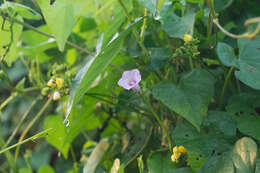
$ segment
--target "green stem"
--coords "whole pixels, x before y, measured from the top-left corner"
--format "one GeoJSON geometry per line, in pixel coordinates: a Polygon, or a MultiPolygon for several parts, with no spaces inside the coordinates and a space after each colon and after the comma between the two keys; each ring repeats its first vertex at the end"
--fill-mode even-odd
{"type": "Polygon", "coordinates": [[[11,141],[12,141],[18,130],[21,126],[24,121],[29,114],[29,113],[36,103],[38,99],[37,99],[35,100],[34,100],[27,110],[22,117],[19,122],[17,126],[14,131],[13,131],[11,135],[8,139],[7,141],[2,148],[2,149],[8,146],[11,141]]]}
{"type": "Polygon", "coordinates": [[[0,62],[1,66],[1,67],[4,73],[4,75],[7,80],[7,82],[10,88],[13,88],[13,85],[8,75],[7,71],[3,62],[3,60],[2,58],[0,62]]]}
{"type": "Polygon", "coordinates": [[[236,78],[236,82],[239,95],[241,91],[240,86],[239,80],[236,78]]]}
{"type": "MultiPolygon", "coordinates": [[[[132,31],[137,41],[143,52],[146,56],[149,56],[149,52],[148,51],[145,47],[141,40],[141,39],[138,34],[136,28],[134,27],[132,31]]],[[[132,22],[131,16],[130,15],[127,10],[127,9],[121,0],[118,0],[118,1],[124,12],[130,22],[132,22]]]]}
{"type": "Polygon", "coordinates": [[[37,140],[35,139],[40,138],[45,135],[49,133],[48,132],[52,129],[48,129],[35,135],[31,137],[17,143],[4,149],[0,151],[0,155],[1,154],[7,151],[23,144],[30,141],[37,140]]]}
{"type": "MultiPolygon", "coordinates": [[[[11,18],[9,15],[7,19],[12,20],[16,23],[17,23],[24,26],[25,27],[34,31],[40,34],[50,38],[56,38],[53,35],[49,34],[38,29],[29,24],[23,22],[15,18],[11,18]]],[[[94,53],[92,53],[92,52],[77,45],[67,40],[66,43],[68,45],[80,51],[90,55],[94,55],[94,53]]]]}
{"type": "MultiPolygon", "coordinates": [[[[11,151],[6,151],[4,154],[10,167],[11,167],[11,169],[15,170],[14,158],[13,157],[11,153],[9,152],[11,151]]],[[[2,139],[2,135],[0,138],[0,146],[4,145],[4,140],[2,139]]]]}
{"type": "Polygon", "coordinates": [[[166,136],[169,144],[169,149],[171,152],[172,148],[172,143],[170,137],[166,128],[160,118],[156,112],[153,108],[149,101],[148,101],[142,96],[140,97],[144,100],[143,101],[148,108],[155,118],[157,122],[158,122],[166,136]]]}
{"type": "Polygon", "coordinates": [[[234,67],[231,67],[229,70],[224,82],[224,86],[223,86],[219,101],[218,107],[221,108],[222,106],[223,101],[224,97],[227,87],[228,84],[232,73],[234,69],[234,67]]]}
{"type": "Polygon", "coordinates": [[[144,19],[143,24],[142,26],[140,35],[141,41],[142,43],[144,40],[145,33],[147,22],[147,15],[148,11],[145,7],[144,15],[144,19]]]}
{"type": "Polygon", "coordinates": [[[17,94],[16,93],[12,93],[3,103],[1,103],[0,107],[0,111],[11,101],[14,99],[17,94]]]}
{"type": "Polygon", "coordinates": [[[194,69],[193,60],[192,62],[192,58],[193,57],[189,56],[189,63],[191,71],[194,69]]]}
{"type": "MultiPolygon", "coordinates": [[[[20,137],[18,142],[21,142],[29,131],[34,124],[41,116],[46,109],[52,101],[52,97],[51,96],[48,100],[37,114],[34,118],[28,125],[24,131],[22,133],[20,137]]],[[[15,162],[16,164],[17,160],[19,153],[20,147],[19,145],[16,149],[15,154],[15,162]]]]}

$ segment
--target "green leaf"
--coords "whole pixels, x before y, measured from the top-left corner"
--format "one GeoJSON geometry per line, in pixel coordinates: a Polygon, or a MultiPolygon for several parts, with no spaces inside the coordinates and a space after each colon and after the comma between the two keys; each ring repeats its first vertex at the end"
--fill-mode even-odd
{"type": "MultiPolygon", "coordinates": [[[[16,12],[21,16],[24,18],[32,20],[39,20],[41,19],[41,15],[37,12],[29,7],[18,3],[12,2],[8,2],[7,0],[7,5],[8,7],[12,7],[14,10],[16,12]]],[[[3,5],[4,7],[4,4],[3,5]]]]}
{"type": "Polygon", "coordinates": [[[225,43],[220,43],[222,42],[218,43],[217,47],[217,51],[218,55],[219,58],[223,65],[224,63],[224,65],[229,67],[231,66],[238,67],[238,61],[234,53],[234,51],[232,47],[225,43]]]}
{"type": "Polygon", "coordinates": [[[121,10],[116,14],[115,15],[115,19],[109,24],[104,32],[104,36],[102,44],[102,48],[106,47],[109,42],[113,36],[114,35],[115,35],[119,28],[123,23],[125,21],[126,17],[125,15],[122,15],[123,11],[121,10]]]}
{"type": "Polygon", "coordinates": [[[70,97],[69,98],[69,104],[67,110],[67,114],[66,119],[67,119],[73,107],[80,101],[83,96],[89,89],[91,85],[95,80],[98,76],[100,74],[101,74],[112,61],[114,57],[118,54],[121,48],[122,43],[124,39],[129,33],[132,29],[134,27],[142,20],[138,19],[132,24],[116,38],[106,47],[81,69],[80,70],[74,80],[72,84],[70,97]]]}
{"type": "Polygon", "coordinates": [[[187,0],[187,2],[194,3],[202,3],[204,1],[202,0],[187,0]]]}
{"type": "Polygon", "coordinates": [[[166,48],[152,48],[151,50],[152,54],[151,55],[150,64],[148,65],[148,69],[155,70],[157,70],[163,68],[165,64],[166,64],[168,59],[170,58],[171,54],[171,50],[166,48]]]}
{"type": "Polygon", "coordinates": [[[255,173],[260,173],[260,156],[259,154],[257,160],[256,165],[256,169],[255,173]]]}
{"type": "Polygon", "coordinates": [[[252,136],[260,142],[260,117],[248,114],[243,114],[239,116],[235,116],[236,118],[238,128],[240,132],[246,135],[252,136]]]}
{"type": "Polygon", "coordinates": [[[73,0],[74,14],[75,17],[86,16],[88,14],[88,10],[90,2],[91,1],[85,0],[73,0]]]}
{"type": "Polygon", "coordinates": [[[240,81],[249,86],[255,89],[260,90],[260,79],[259,81],[260,69],[258,68],[253,67],[257,65],[257,64],[253,66],[254,65],[249,65],[246,63],[240,62],[240,71],[235,71],[235,75],[240,81]]]}
{"type": "Polygon", "coordinates": [[[21,168],[20,170],[19,168],[19,173],[32,173],[32,170],[29,168],[21,168]]]}
{"type": "Polygon", "coordinates": [[[70,146],[67,142],[64,146],[63,144],[67,134],[66,133],[66,129],[63,123],[63,120],[61,116],[48,116],[44,121],[44,129],[52,129],[51,131],[46,138],[48,142],[58,149],[64,156],[66,159],[68,155],[68,151],[70,146]]]}
{"type": "Polygon", "coordinates": [[[202,169],[202,173],[235,173],[235,171],[232,160],[231,155],[231,153],[229,153],[227,154],[218,156],[214,156],[208,159],[205,164],[204,164],[202,169]]]}
{"type": "Polygon", "coordinates": [[[166,82],[161,83],[155,87],[152,91],[153,96],[157,99],[163,102],[169,108],[177,113],[182,116],[191,123],[200,131],[200,126],[204,117],[206,116],[209,104],[214,92],[214,81],[211,75],[207,71],[200,69],[195,69],[195,70],[183,76],[178,86],[172,83],[166,82]]]}
{"type": "Polygon", "coordinates": [[[217,1],[218,0],[214,1],[214,9],[218,12],[223,10],[229,7],[234,1],[235,0],[225,0],[217,1]]]}
{"type": "Polygon", "coordinates": [[[167,154],[155,153],[148,157],[147,161],[147,165],[149,172],[150,173],[173,173],[176,168],[177,170],[177,164],[171,161],[171,154],[169,153],[167,154]]]}
{"type": "MultiPolygon", "coordinates": [[[[0,52],[0,56],[3,56],[5,53],[10,43],[11,43],[10,49],[5,58],[5,60],[10,66],[12,62],[13,62],[18,58],[17,47],[18,42],[22,33],[23,27],[22,25],[15,23],[11,24],[7,19],[3,25],[3,19],[4,18],[0,17],[0,26],[4,28],[2,29],[0,29],[0,48],[1,46],[0,52]],[[11,37],[13,37],[13,41],[10,40],[12,40],[11,37]],[[4,47],[6,48],[3,48],[4,47]]],[[[23,20],[21,16],[16,16],[16,19],[22,22],[23,20]]]]}
{"type": "Polygon", "coordinates": [[[232,96],[229,100],[228,103],[228,105],[226,107],[227,112],[231,114],[232,115],[249,114],[253,115],[257,115],[256,109],[259,107],[260,107],[260,98],[258,94],[244,93],[240,93],[242,94],[232,96]]]}
{"type": "Polygon", "coordinates": [[[194,172],[199,173],[201,173],[202,169],[209,159],[216,156],[224,155],[226,156],[228,152],[232,149],[232,145],[231,145],[233,141],[229,140],[229,138],[226,139],[223,135],[212,134],[208,134],[202,129],[200,133],[190,124],[186,121],[182,120],[177,123],[177,125],[172,134],[172,138],[176,145],[178,146],[183,145],[186,149],[188,154],[189,164],[194,172]]]}
{"type": "Polygon", "coordinates": [[[52,33],[56,39],[58,46],[60,51],[63,51],[67,40],[72,30],[76,24],[76,19],[74,15],[74,8],[73,4],[74,4],[72,0],[57,0],[51,5],[49,1],[45,0],[39,0],[38,3],[42,11],[44,17],[52,33]]]}
{"type": "Polygon", "coordinates": [[[210,111],[208,114],[208,115],[203,123],[203,125],[207,127],[209,130],[208,134],[209,133],[213,134],[224,135],[228,137],[231,137],[236,135],[236,122],[229,114],[225,112],[215,111],[210,111]]]}
{"type": "Polygon", "coordinates": [[[155,15],[156,13],[157,7],[156,9],[157,5],[157,0],[138,0],[138,2],[144,6],[146,8],[153,14],[155,15]]]}
{"type": "Polygon", "coordinates": [[[174,12],[172,6],[172,4],[168,2],[165,2],[161,10],[161,15],[160,13],[161,18],[160,20],[162,24],[162,29],[170,36],[176,38],[184,39],[184,34],[191,34],[191,36],[193,32],[193,28],[195,20],[195,13],[191,11],[189,11],[181,17],[177,16],[174,12]]]}
{"type": "Polygon", "coordinates": [[[240,39],[238,40],[239,52],[239,67],[240,71],[236,71],[235,74],[238,79],[247,85],[255,89],[256,89],[260,90],[260,82],[259,78],[260,74],[260,58],[259,60],[260,52],[260,37],[258,37],[258,38],[252,41],[251,41],[247,39],[240,39]]]}
{"type": "Polygon", "coordinates": [[[52,167],[48,166],[44,166],[40,168],[37,172],[38,173],[55,173],[55,172],[52,167]]]}
{"type": "Polygon", "coordinates": [[[253,173],[255,172],[257,156],[257,145],[251,138],[245,137],[236,142],[236,143],[233,150],[233,156],[232,154],[233,161],[236,171],[236,173],[253,173]]]}

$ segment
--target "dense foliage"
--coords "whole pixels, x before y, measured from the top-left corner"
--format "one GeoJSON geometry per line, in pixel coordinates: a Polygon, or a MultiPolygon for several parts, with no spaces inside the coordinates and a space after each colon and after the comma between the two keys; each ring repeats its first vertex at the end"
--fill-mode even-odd
{"type": "Polygon", "coordinates": [[[101,0],[0,0],[0,122],[0,172],[27,173],[61,173],[65,172],[104,173],[241,173],[260,173],[260,158],[258,154],[260,138],[260,54],[260,9],[259,0],[101,0]]]}

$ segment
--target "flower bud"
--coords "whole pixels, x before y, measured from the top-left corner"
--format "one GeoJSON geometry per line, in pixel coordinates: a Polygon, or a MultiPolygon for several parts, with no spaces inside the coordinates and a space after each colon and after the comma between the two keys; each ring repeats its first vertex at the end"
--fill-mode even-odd
{"type": "Polygon", "coordinates": [[[181,146],[178,147],[178,151],[182,153],[186,153],[186,151],[185,147],[181,145],[181,146]]]}
{"type": "Polygon", "coordinates": [[[55,91],[53,95],[53,100],[56,101],[60,99],[61,97],[59,92],[57,91],[55,91]]]}
{"type": "Polygon", "coordinates": [[[50,79],[47,84],[48,87],[52,87],[52,88],[56,86],[55,81],[52,79],[50,79]]]}
{"type": "Polygon", "coordinates": [[[57,86],[59,89],[62,88],[62,87],[64,83],[64,79],[60,78],[56,78],[56,82],[57,86]]]}
{"type": "Polygon", "coordinates": [[[189,43],[192,39],[192,36],[188,34],[185,34],[184,37],[184,41],[185,43],[189,43]]]}
{"type": "Polygon", "coordinates": [[[173,149],[173,153],[178,153],[179,151],[178,152],[178,147],[176,145],[173,149]]]}

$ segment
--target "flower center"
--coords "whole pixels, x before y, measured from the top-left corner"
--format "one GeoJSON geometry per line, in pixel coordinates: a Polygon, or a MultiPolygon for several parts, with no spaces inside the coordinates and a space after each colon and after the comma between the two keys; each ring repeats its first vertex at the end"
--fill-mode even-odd
{"type": "Polygon", "coordinates": [[[136,83],[136,81],[134,80],[132,80],[128,82],[129,87],[130,86],[134,86],[136,83]]]}

